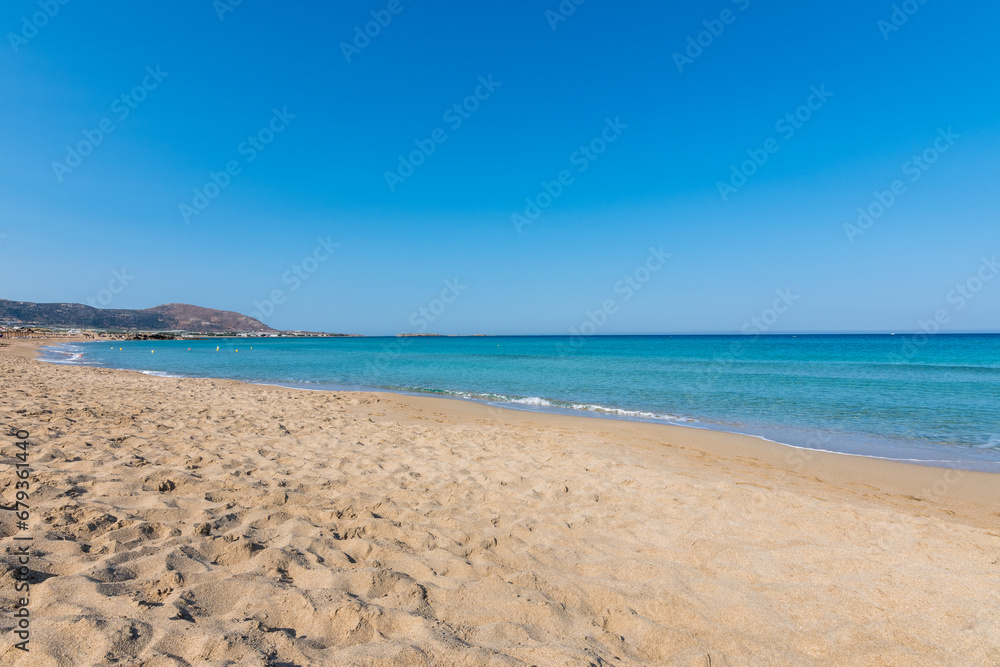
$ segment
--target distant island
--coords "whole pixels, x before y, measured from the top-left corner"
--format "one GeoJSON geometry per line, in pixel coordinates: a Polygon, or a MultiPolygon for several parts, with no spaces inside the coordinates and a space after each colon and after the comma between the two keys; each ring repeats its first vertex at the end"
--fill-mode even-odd
{"type": "Polygon", "coordinates": [[[38,328],[61,329],[77,329],[104,332],[117,332],[132,336],[155,335],[161,337],[168,333],[186,333],[190,334],[278,336],[283,335],[312,336],[344,336],[350,334],[330,334],[298,331],[294,332],[278,331],[256,319],[235,312],[212,309],[186,304],[172,303],[141,310],[101,309],[82,304],[68,303],[35,303],[0,299],[0,324],[10,329],[38,328]]]}

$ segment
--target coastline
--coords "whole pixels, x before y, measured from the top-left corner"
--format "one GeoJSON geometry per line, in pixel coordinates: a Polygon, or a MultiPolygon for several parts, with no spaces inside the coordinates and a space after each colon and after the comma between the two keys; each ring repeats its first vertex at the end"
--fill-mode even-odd
{"type": "MultiPolygon", "coordinates": [[[[291,390],[407,396],[481,405],[494,409],[576,418],[646,424],[656,427],[682,428],[746,439],[766,445],[801,451],[799,455],[788,453],[785,458],[799,468],[802,462],[824,454],[950,470],[1000,475],[1000,460],[992,460],[969,458],[955,459],[930,459],[905,456],[903,451],[895,452],[903,446],[895,443],[890,450],[882,443],[880,453],[864,453],[806,446],[780,440],[759,433],[743,432],[735,425],[728,425],[682,417],[672,419],[637,417],[638,410],[629,411],[634,416],[622,416],[609,410],[578,409],[572,410],[555,406],[539,407],[519,401],[501,402],[460,393],[398,390],[378,387],[321,385],[317,386],[297,385],[293,383],[261,382],[209,376],[190,376],[68,362],[62,365],[89,366],[170,378],[231,380],[251,385],[279,387],[291,390]]],[[[62,362],[41,359],[41,349],[50,346],[45,340],[24,341],[35,348],[34,359],[57,364],[62,362]]],[[[920,450],[927,455],[952,456],[948,447],[938,445],[934,450],[924,447],[920,450]]],[[[93,339],[65,339],[59,343],[94,343],[93,339]]]]}
{"type": "MultiPolygon", "coordinates": [[[[992,504],[1000,517],[1000,473],[965,470],[873,456],[807,448],[768,439],[762,436],[685,425],[615,418],[588,414],[571,415],[522,409],[515,406],[498,406],[455,396],[434,396],[384,390],[337,391],[331,393],[363,397],[377,396],[387,401],[395,399],[400,407],[463,421],[493,420],[536,427],[557,427],[574,429],[583,433],[635,438],[654,454],[657,447],[694,448],[708,455],[729,458],[753,458],[786,474],[794,474],[836,484],[854,484],[887,492],[913,501],[912,509],[926,509],[926,503],[947,499],[965,502],[992,504]],[[963,482],[950,481],[958,479],[948,471],[956,473],[963,482]]],[[[14,354],[41,363],[40,350],[53,342],[43,339],[33,339],[14,344],[14,354]]],[[[268,383],[258,383],[216,378],[191,378],[170,376],[166,379],[226,381],[245,386],[272,387],[294,392],[305,391],[332,392],[326,389],[313,390],[268,383]]],[[[127,369],[105,369],[113,372],[158,377],[127,369]]],[[[89,339],[60,339],[60,343],[93,342],[89,339]]],[[[85,365],[68,365],[81,368],[99,368],[85,365]]],[[[988,521],[980,525],[997,525],[988,521]]]]}
{"type": "MultiPolygon", "coordinates": [[[[1000,629],[983,594],[998,581],[1000,488],[994,475],[799,449],[746,436],[669,425],[512,410],[445,398],[364,392],[310,392],[227,380],[168,378],[88,366],[60,366],[33,361],[39,340],[0,346],[1,400],[15,427],[31,431],[36,475],[32,531],[41,552],[32,567],[41,580],[31,588],[38,664],[119,660],[190,664],[215,661],[329,661],[357,664],[567,664],[584,661],[612,664],[835,664],[848,653],[855,664],[983,664],[1000,661],[1000,629]]],[[[12,518],[4,512],[1,542],[11,554],[12,518]]],[[[10,572],[0,579],[0,598],[6,604],[14,588],[10,572]]],[[[0,655],[1,664],[30,664],[9,651],[0,655]]]]}

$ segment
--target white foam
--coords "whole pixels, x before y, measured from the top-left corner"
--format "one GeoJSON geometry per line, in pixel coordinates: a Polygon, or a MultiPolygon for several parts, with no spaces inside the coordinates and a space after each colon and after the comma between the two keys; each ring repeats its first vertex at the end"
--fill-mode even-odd
{"type": "Polygon", "coordinates": [[[70,344],[58,344],[43,347],[42,351],[42,355],[39,360],[44,362],[62,365],[81,365],[81,360],[83,356],[82,348],[78,346],[70,344]]]}
{"type": "Polygon", "coordinates": [[[148,370],[139,370],[138,372],[148,375],[157,377],[172,378],[183,378],[184,376],[173,374],[168,373],[160,371],[148,370]]]}
{"type": "Polygon", "coordinates": [[[629,410],[617,408],[612,408],[599,405],[587,404],[571,404],[572,409],[581,410],[634,418],[645,419],[650,419],[673,422],[688,422],[693,420],[687,418],[669,414],[654,413],[647,411],[629,410]]]}
{"type": "Polygon", "coordinates": [[[496,401],[500,403],[546,408],[553,408],[591,412],[635,419],[662,421],[673,423],[685,423],[697,421],[689,418],[663,413],[615,408],[594,404],[572,403],[565,403],[534,396],[519,398],[515,398],[499,395],[480,395],[467,396],[474,399],[496,401]]]}
{"type": "Polygon", "coordinates": [[[552,407],[553,403],[545,399],[538,397],[528,397],[526,398],[512,399],[508,401],[516,404],[528,405],[542,407],[552,407]]]}

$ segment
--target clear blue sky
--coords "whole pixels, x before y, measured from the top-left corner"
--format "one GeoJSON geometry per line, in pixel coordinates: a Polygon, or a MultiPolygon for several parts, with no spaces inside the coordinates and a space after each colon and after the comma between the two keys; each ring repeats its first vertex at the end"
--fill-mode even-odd
{"type": "Polygon", "coordinates": [[[274,327],[381,334],[414,331],[420,307],[439,313],[425,330],[446,333],[566,333],[612,301],[599,333],[730,332],[764,315],[768,331],[911,331],[943,309],[949,331],[1000,331],[1000,282],[981,261],[1000,253],[1000,56],[996,36],[1000,6],[971,0],[910,2],[911,15],[893,14],[893,2],[804,3],[754,0],[677,3],[586,1],[564,18],[557,2],[425,2],[421,0],[275,3],[256,0],[108,2],[8,0],[0,10],[3,147],[0,164],[0,296],[19,300],[88,302],[129,309],[181,301],[251,314],[277,289],[283,300],[265,320],[274,327]],[[895,182],[901,194],[867,228],[847,228],[895,182]],[[558,195],[531,224],[515,224],[546,181],[558,195]],[[229,184],[195,216],[196,190],[211,183],[210,172],[229,184]],[[730,171],[751,157],[768,158],[744,183],[730,171]],[[374,37],[351,44],[373,14],[387,23],[374,37]],[[411,173],[398,162],[419,147],[435,147],[411,173]],[[319,237],[339,245],[325,261],[311,262],[319,237]],[[777,290],[792,290],[792,305],[773,318],[777,290]],[[651,246],[673,256],[646,274],[651,246]],[[89,152],[88,140],[103,123],[115,127],[89,152]],[[435,302],[456,278],[460,296],[435,302]],[[934,164],[910,162],[930,148],[934,164]],[[807,121],[777,122],[795,112],[807,121]],[[124,266],[127,285],[113,281],[124,266]]]}

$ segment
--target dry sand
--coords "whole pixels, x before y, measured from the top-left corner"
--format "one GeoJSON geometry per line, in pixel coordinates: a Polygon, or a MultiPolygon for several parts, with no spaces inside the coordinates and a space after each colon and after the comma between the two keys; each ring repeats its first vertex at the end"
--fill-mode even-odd
{"type": "MultiPolygon", "coordinates": [[[[33,478],[29,535],[33,535],[30,654],[13,649],[15,518],[0,510],[4,566],[0,584],[0,665],[637,665],[1000,665],[1000,485],[997,477],[798,450],[743,437],[682,428],[501,410],[465,402],[382,394],[308,392],[214,380],[169,379],[103,369],[53,366],[31,360],[28,343],[0,347],[0,444],[7,457],[15,452],[11,428],[31,431],[33,478]]],[[[14,502],[13,459],[5,458],[0,475],[3,503],[14,502]]]]}

